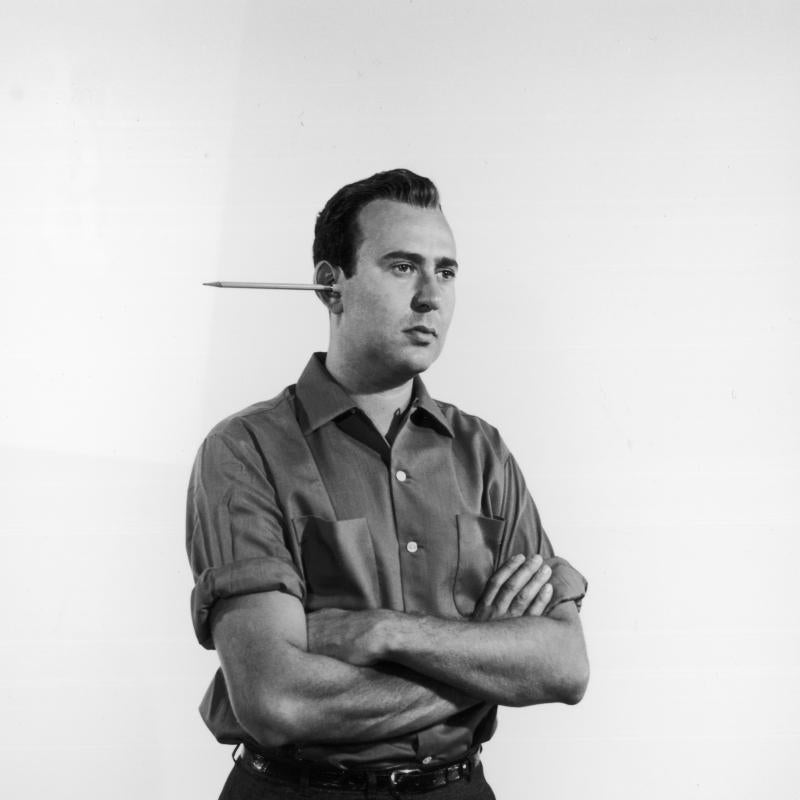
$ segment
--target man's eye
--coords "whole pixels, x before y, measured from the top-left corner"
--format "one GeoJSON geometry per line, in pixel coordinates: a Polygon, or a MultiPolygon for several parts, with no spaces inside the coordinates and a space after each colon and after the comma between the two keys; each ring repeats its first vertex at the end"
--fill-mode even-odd
{"type": "Polygon", "coordinates": [[[455,270],[448,268],[444,268],[439,271],[440,276],[441,276],[446,280],[450,280],[455,279],[457,274],[455,270]]]}
{"type": "Polygon", "coordinates": [[[394,270],[401,273],[406,273],[412,270],[414,265],[407,262],[399,262],[393,265],[394,270]]]}

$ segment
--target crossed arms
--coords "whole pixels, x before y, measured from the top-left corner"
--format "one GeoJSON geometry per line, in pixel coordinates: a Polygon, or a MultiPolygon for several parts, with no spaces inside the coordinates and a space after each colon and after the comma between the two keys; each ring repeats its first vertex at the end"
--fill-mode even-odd
{"type": "Polygon", "coordinates": [[[265,592],[218,600],[212,612],[211,626],[234,712],[244,729],[266,748],[288,743],[374,741],[419,730],[482,702],[519,706],[550,702],[576,703],[581,699],[588,681],[588,662],[576,604],[565,601],[544,614],[551,598],[550,569],[538,555],[526,560],[510,558],[489,580],[471,618],[454,620],[387,610],[347,611],[328,609],[306,615],[298,598],[279,592],[265,592]]]}

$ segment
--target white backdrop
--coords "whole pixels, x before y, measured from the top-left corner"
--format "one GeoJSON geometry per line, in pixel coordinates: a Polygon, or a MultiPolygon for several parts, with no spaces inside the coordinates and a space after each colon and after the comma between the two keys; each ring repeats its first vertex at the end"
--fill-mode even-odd
{"type": "Polygon", "coordinates": [[[215,798],[230,766],[229,753],[206,732],[195,709],[217,661],[193,640],[188,610],[191,579],[183,548],[184,493],[191,462],[201,438],[218,419],[295,381],[310,351],[326,347],[326,313],[312,295],[224,291],[200,286],[207,279],[307,281],[314,215],[340,184],[401,165],[436,179],[460,249],[459,302],[447,350],[426,378],[433,394],[497,424],[519,459],[555,545],[590,577],[583,616],[594,674],[582,704],[504,711],[484,761],[499,798],[794,798],[798,779],[800,635],[794,601],[800,484],[800,236],[800,6],[791,2],[349,2],[2,2],[0,6],[0,248],[2,558],[0,792],[8,798],[215,798]]]}

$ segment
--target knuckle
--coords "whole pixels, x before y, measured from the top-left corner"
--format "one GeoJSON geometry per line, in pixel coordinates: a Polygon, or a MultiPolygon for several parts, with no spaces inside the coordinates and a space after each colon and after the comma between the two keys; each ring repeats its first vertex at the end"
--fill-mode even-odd
{"type": "Polygon", "coordinates": [[[506,588],[502,588],[498,593],[495,599],[495,605],[500,605],[505,604],[509,602],[513,599],[514,593],[510,591],[506,588]]]}
{"type": "Polygon", "coordinates": [[[519,591],[519,585],[509,583],[504,587],[503,591],[506,597],[509,601],[516,597],[519,591]]]}

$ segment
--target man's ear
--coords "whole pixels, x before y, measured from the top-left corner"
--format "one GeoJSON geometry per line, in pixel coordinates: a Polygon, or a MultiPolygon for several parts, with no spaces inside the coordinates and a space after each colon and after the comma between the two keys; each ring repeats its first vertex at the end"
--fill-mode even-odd
{"type": "MultiPolygon", "coordinates": [[[[339,284],[341,280],[345,280],[341,269],[332,265],[328,262],[323,260],[318,263],[315,268],[314,278],[314,282],[318,284],[322,284],[331,286],[339,284]]],[[[342,312],[341,293],[334,289],[333,291],[317,291],[316,295],[328,309],[330,313],[339,314],[342,312]]]]}

